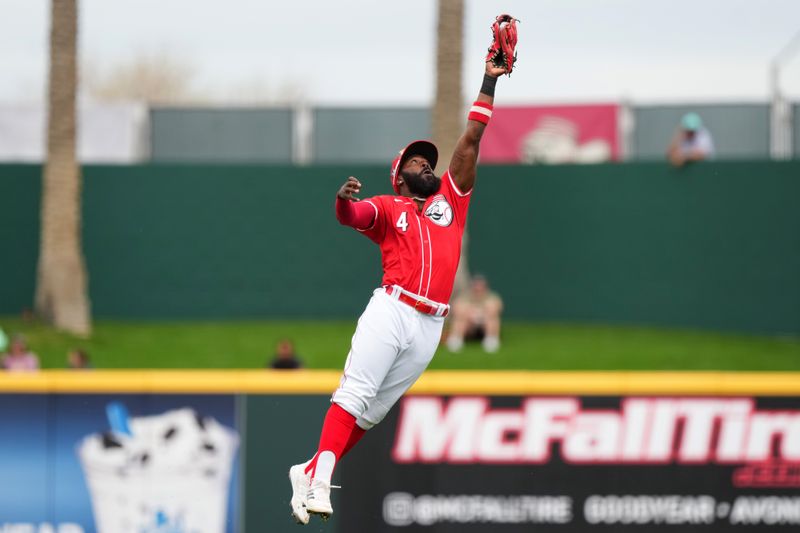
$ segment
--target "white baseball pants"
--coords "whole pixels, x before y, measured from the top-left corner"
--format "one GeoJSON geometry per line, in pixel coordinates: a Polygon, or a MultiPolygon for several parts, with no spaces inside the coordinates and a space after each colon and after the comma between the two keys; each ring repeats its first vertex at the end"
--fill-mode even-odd
{"type": "Polygon", "coordinates": [[[389,295],[383,287],[374,291],[369,303],[359,319],[339,387],[330,399],[356,418],[359,427],[369,429],[382,420],[397,401],[416,381],[432,359],[441,337],[444,318],[421,313],[389,295]]]}

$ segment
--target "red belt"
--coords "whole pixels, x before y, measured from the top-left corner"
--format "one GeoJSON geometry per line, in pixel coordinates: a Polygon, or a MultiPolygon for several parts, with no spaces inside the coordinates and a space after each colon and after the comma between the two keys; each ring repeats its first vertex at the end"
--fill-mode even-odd
{"type": "Polygon", "coordinates": [[[398,291],[397,299],[413,308],[417,311],[425,314],[444,317],[448,315],[449,311],[449,306],[432,305],[422,300],[416,298],[406,293],[392,287],[388,286],[385,289],[387,293],[391,296],[394,290],[398,291]],[[444,306],[444,311],[439,315],[439,309],[444,306]]]}

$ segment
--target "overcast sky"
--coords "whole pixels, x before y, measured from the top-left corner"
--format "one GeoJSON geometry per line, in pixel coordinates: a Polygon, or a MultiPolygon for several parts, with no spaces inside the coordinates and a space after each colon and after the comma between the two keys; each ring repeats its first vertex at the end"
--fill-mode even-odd
{"type": "MultiPolygon", "coordinates": [[[[436,7],[435,0],[372,1],[360,0],[80,0],[80,59],[101,72],[143,54],[164,54],[191,67],[193,88],[219,98],[236,99],[235,87],[264,86],[275,92],[289,88],[312,103],[357,106],[379,104],[426,105],[432,100],[434,87],[436,7]]],[[[479,89],[493,15],[506,11],[521,19],[518,69],[498,90],[498,103],[538,103],[630,100],[638,103],[665,102],[766,100],[769,94],[767,76],[769,62],[800,30],[800,0],[466,0],[465,80],[468,98],[479,89]]],[[[50,0],[0,0],[0,103],[37,101],[44,94],[50,0]]],[[[800,100],[800,51],[785,67],[781,85],[796,100],[800,100]]]]}

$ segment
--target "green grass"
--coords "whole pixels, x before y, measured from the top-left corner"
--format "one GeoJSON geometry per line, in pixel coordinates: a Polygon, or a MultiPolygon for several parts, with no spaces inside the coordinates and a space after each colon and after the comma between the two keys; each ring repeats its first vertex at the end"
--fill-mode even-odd
{"type": "MultiPolygon", "coordinates": [[[[502,350],[492,355],[484,354],[478,345],[467,345],[460,354],[452,354],[441,348],[432,362],[431,369],[631,370],[800,370],[800,337],[778,338],[665,329],[613,326],[548,324],[512,322],[504,325],[502,350]]],[[[261,368],[270,359],[278,338],[287,337],[295,340],[300,355],[308,368],[342,368],[356,321],[119,322],[115,321],[97,321],[91,339],[83,340],[55,331],[41,324],[8,317],[0,317],[0,326],[9,335],[18,331],[25,335],[31,348],[39,355],[44,368],[63,368],[69,348],[80,347],[89,350],[95,368],[261,368]]]]}

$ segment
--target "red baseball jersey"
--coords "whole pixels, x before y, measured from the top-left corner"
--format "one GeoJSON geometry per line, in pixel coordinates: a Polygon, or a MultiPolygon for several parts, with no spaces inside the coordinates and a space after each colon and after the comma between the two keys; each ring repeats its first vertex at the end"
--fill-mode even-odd
{"type": "Polygon", "coordinates": [[[359,230],[380,246],[384,273],[382,285],[398,285],[406,290],[439,303],[449,302],[460,257],[462,238],[472,191],[465,193],[459,190],[448,170],[442,177],[441,189],[427,199],[421,212],[417,210],[417,205],[412,199],[402,196],[382,195],[363,200],[375,208],[376,214],[374,223],[369,229],[359,230]]]}

